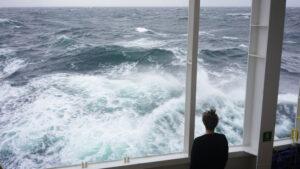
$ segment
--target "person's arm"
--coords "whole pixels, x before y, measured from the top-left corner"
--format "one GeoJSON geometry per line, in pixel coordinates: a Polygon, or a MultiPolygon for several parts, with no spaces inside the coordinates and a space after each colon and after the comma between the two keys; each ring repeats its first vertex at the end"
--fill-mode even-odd
{"type": "Polygon", "coordinates": [[[228,159],[229,149],[228,142],[226,136],[225,136],[224,140],[225,138],[225,153],[226,151],[225,156],[224,167],[225,169],[228,159]]]}
{"type": "Polygon", "coordinates": [[[195,140],[193,143],[191,154],[190,169],[197,169],[197,165],[198,167],[197,162],[197,157],[198,153],[196,143],[195,145],[195,140]]]}

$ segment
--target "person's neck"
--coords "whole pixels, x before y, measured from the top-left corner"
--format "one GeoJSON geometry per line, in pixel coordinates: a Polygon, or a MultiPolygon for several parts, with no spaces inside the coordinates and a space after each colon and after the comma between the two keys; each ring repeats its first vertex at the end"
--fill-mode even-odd
{"type": "Polygon", "coordinates": [[[208,130],[206,130],[206,134],[214,134],[214,131],[208,130]]]}

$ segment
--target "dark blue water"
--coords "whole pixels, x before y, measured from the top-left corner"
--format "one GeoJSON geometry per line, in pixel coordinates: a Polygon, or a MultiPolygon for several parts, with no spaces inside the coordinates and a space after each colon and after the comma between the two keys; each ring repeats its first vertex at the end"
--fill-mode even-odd
{"type": "MultiPolygon", "coordinates": [[[[78,164],[82,161],[97,162],[122,159],[126,155],[133,157],[140,157],[181,152],[183,148],[184,108],[185,102],[185,83],[187,36],[187,8],[8,8],[0,8],[0,152],[0,161],[6,169],[41,168],[74,164],[78,164]]],[[[221,119],[217,130],[227,135],[231,145],[237,145],[242,143],[245,89],[247,68],[247,58],[249,35],[250,8],[203,8],[201,12],[200,41],[197,102],[196,135],[202,134],[201,112],[213,106],[217,109],[221,119]]],[[[276,138],[288,137],[293,124],[299,87],[300,71],[299,47],[300,41],[300,8],[288,8],[286,22],[276,132],[276,138]]]]}

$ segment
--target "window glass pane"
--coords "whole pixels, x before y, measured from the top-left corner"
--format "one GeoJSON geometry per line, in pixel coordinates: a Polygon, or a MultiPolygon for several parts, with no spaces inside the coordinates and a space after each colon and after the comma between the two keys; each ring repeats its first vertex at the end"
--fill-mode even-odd
{"type": "Polygon", "coordinates": [[[202,123],[202,113],[212,107],[216,109],[220,119],[219,124],[216,131],[226,135],[230,145],[238,145],[242,143],[244,112],[247,70],[247,59],[249,38],[250,12],[250,7],[224,7],[220,8],[210,7],[203,7],[201,11],[200,38],[200,42],[199,46],[201,50],[199,55],[198,64],[199,65],[198,72],[197,99],[196,124],[195,137],[202,135],[205,131],[204,125],[202,123]]]}
{"type": "Polygon", "coordinates": [[[282,139],[290,137],[291,130],[295,125],[295,120],[297,109],[298,96],[300,83],[300,57],[299,55],[300,51],[299,47],[300,43],[300,32],[299,28],[300,22],[300,8],[287,7],[286,11],[285,24],[285,30],[283,46],[283,51],[281,65],[280,79],[278,100],[277,111],[277,115],[275,131],[275,139],[282,139]]]}
{"type": "Polygon", "coordinates": [[[74,164],[78,164],[82,161],[93,162],[98,162],[122,159],[126,155],[132,158],[183,152],[183,136],[185,104],[185,89],[187,42],[187,18],[188,12],[186,7],[148,8],[133,7],[131,8],[0,8],[0,145],[0,162],[7,168],[41,168],[74,164]]]}

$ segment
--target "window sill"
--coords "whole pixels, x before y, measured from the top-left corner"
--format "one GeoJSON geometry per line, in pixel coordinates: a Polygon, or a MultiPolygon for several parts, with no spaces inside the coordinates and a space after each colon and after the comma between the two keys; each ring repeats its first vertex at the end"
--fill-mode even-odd
{"type": "MultiPolygon", "coordinates": [[[[89,163],[88,165],[88,169],[135,169],[148,168],[152,168],[164,166],[181,165],[188,164],[189,160],[188,154],[182,153],[180,154],[174,154],[158,156],[130,159],[130,162],[126,164],[121,160],[119,161],[115,161],[99,163],[89,163]]],[[[241,146],[231,146],[233,147],[229,147],[229,158],[234,158],[246,156],[249,156],[249,154],[245,152],[245,147],[241,146]]],[[[82,169],[81,165],[72,165],[74,166],[61,167],[51,168],[54,169],[82,169]]]]}
{"type": "MultiPolygon", "coordinates": [[[[125,164],[122,160],[118,161],[107,162],[99,163],[89,163],[88,165],[88,169],[134,169],[149,168],[153,168],[163,166],[167,166],[180,164],[184,164],[188,163],[189,159],[188,158],[188,154],[181,153],[183,154],[175,154],[158,156],[130,159],[130,162],[125,164]]],[[[51,168],[54,169],[82,169],[81,165],[72,165],[74,166],[63,167],[51,168]]]]}
{"type": "MultiPolygon", "coordinates": [[[[121,160],[119,161],[115,161],[99,163],[89,163],[88,165],[88,169],[135,169],[152,168],[165,166],[180,165],[188,164],[189,160],[188,154],[182,153],[180,154],[174,154],[158,156],[140,158],[130,159],[130,162],[126,164],[121,160]]],[[[232,146],[230,147],[229,148],[229,158],[233,158],[246,157],[252,156],[251,150],[250,147],[242,146],[232,146]]],[[[274,148],[280,148],[285,147],[292,144],[292,142],[289,138],[284,140],[278,140],[274,141],[274,148]]],[[[82,169],[81,165],[72,165],[74,166],[61,167],[51,168],[54,169],[82,169]]]]}

